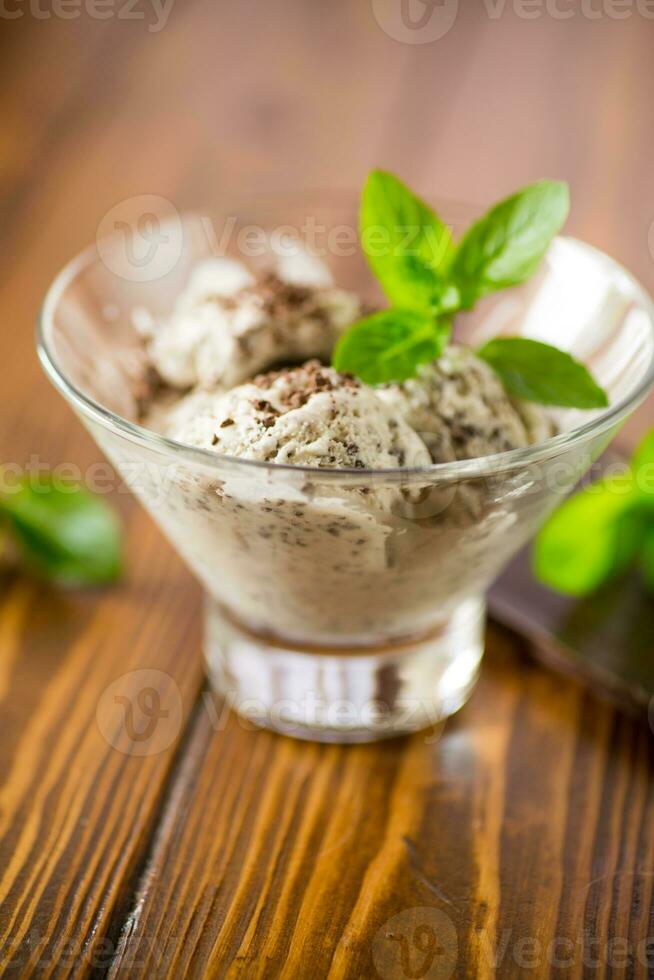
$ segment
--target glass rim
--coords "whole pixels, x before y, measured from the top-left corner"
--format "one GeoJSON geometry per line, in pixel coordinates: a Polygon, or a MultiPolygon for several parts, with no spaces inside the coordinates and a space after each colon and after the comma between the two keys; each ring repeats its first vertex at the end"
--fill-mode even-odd
{"type": "MultiPolygon", "coordinates": [[[[57,362],[48,338],[54,328],[54,314],[62,295],[83,269],[101,259],[95,243],[79,253],[63,267],[48,288],[37,319],[37,352],[47,377],[74,408],[111,431],[154,451],[187,460],[217,471],[265,472],[319,478],[321,483],[328,482],[358,485],[372,478],[386,483],[414,481],[447,481],[491,476],[553,458],[618,424],[642,402],[654,385],[654,345],[651,359],[639,383],[624,397],[584,423],[536,444],[485,456],[413,467],[381,468],[332,468],[245,459],[186,444],[160,434],[113,412],[79,389],[66,375],[57,362]]],[[[558,236],[578,244],[598,255],[628,280],[642,308],[647,314],[654,335],[654,302],[645,288],[623,265],[599,249],[571,236],[558,236]]],[[[196,217],[197,211],[180,214],[181,219],[196,217]]],[[[451,206],[460,206],[462,202],[450,201],[451,206]]]]}

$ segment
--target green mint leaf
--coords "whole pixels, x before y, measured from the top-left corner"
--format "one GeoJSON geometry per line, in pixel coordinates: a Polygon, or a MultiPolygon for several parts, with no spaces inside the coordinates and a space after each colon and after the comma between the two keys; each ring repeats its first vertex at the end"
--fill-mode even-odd
{"type": "Polygon", "coordinates": [[[79,486],[57,484],[50,478],[40,475],[38,485],[31,485],[27,479],[19,482],[0,497],[0,518],[4,518],[21,556],[32,569],[44,577],[61,585],[80,586],[102,584],[116,580],[120,574],[122,563],[121,533],[117,519],[105,502],[79,486]]]}
{"type": "Polygon", "coordinates": [[[379,169],[369,175],[362,196],[360,219],[360,236],[362,246],[372,270],[391,303],[399,307],[422,310],[441,309],[440,301],[445,294],[449,297],[443,308],[452,310],[459,307],[458,290],[450,283],[446,283],[443,273],[453,246],[450,230],[427,205],[417,197],[396,177],[379,169]]]}
{"type": "Polygon", "coordinates": [[[654,475],[649,468],[654,466],[654,429],[640,443],[627,470],[589,486],[567,501],[555,512],[536,539],[533,555],[534,572],[543,582],[558,591],[577,596],[589,594],[605,582],[630,566],[637,557],[646,585],[654,591],[654,475]]]}
{"type": "Polygon", "coordinates": [[[654,496],[654,428],[642,439],[632,458],[631,463],[632,468],[637,477],[638,486],[642,493],[648,496],[654,496]]]}
{"type": "Polygon", "coordinates": [[[562,593],[580,597],[590,594],[605,582],[627,568],[638,552],[641,543],[645,516],[635,502],[634,485],[631,472],[597,482],[587,487],[569,499],[557,509],[536,538],[532,554],[533,573],[546,585],[562,593]]]}
{"type": "Polygon", "coordinates": [[[554,181],[542,181],[525,188],[496,205],[471,227],[460,242],[450,268],[451,279],[460,289],[464,308],[471,308],[476,300],[492,292],[522,283],[532,275],[540,263],[552,239],[564,224],[569,211],[569,189],[565,183],[554,181]]]}
{"type": "Polygon", "coordinates": [[[419,364],[431,361],[440,356],[448,342],[450,334],[450,323],[444,320],[436,321],[428,314],[409,309],[393,309],[376,313],[356,323],[341,338],[334,351],[333,366],[339,371],[353,374],[368,384],[377,384],[394,381],[400,382],[414,375],[419,364]]]}
{"type": "Polygon", "coordinates": [[[640,551],[639,562],[644,582],[648,590],[654,595],[654,524],[648,527],[644,535],[640,551]]]}
{"type": "Polygon", "coordinates": [[[609,405],[606,393],[595,381],[585,366],[576,360],[571,355],[545,343],[524,338],[498,338],[488,342],[477,351],[477,356],[487,362],[498,374],[508,392],[516,397],[546,405],[584,409],[603,408],[609,405]]]}

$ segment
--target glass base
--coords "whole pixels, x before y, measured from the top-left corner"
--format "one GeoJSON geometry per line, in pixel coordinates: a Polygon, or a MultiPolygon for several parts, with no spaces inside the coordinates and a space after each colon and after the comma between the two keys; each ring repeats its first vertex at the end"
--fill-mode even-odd
{"type": "Polygon", "coordinates": [[[449,618],[425,635],[383,646],[298,647],[278,638],[256,634],[237,623],[207,597],[206,610],[205,654],[210,683],[235,711],[256,724],[293,737],[326,742],[350,743],[374,741],[430,727],[463,706],[475,684],[483,651],[485,605],[482,599],[470,599],[461,604],[449,618]]]}
{"type": "Polygon", "coordinates": [[[282,640],[252,632],[228,617],[218,605],[207,597],[205,651],[209,678],[214,689],[228,701],[235,711],[256,724],[290,736],[318,741],[346,743],[367,742],[429,728],[464,705],[475,683],[483,650],[485,607],[483,599],[470,599],[460,605],[451,616],[425,635],[383,646],[298,647],[282,640]]]}

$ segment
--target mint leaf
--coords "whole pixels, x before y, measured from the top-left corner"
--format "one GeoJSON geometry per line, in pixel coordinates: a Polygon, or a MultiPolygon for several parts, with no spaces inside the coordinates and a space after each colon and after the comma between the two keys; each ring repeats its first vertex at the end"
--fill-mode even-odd
{"type": "Polygon", "coordinates": [[[444,320],[436,321],[428,314],[409,309],[393,309],[376,313],[354,324],[339,341],[334,352],[333,365],[338,371],[351,373],[370,385],[393,381],[400,382],[414,375],[419,364],[431,361],[439,357],[447,344],[450,334],[450,324],[444,320]]]}
{"type": "Polygon", "coordinates": [[[654,591],[654,480],[649,468],[654,464],[654,429],[640,443],[627,470],[617,476],[609,477],[589,486],[567,501],[557,510],[536,538],[533,554],[534,573],[546,584],[558,591],[577,596],[589,594],[609,579],[629,567],[637,557],[646,584],[654,591]]]}
{"type": "Polygon", "coordinates": [[[32,486],[28,480],[21,481],[0,497],[0,519],[4,518],[21,556],[34,571],[59,584],[80,586],[98,584],[114,581],[120,574],[122,562],[121,534],[117,519],[104,501],[77,485],[56,486],[52,479],[40,475],[38,486],[32,486]]]}
{"type": "Polygon", "coordinates": [[[376,169],[369,176],[362,195],[360,218],[360,234],[362,247],[374,273],[391,303],[400,307],[420,310],[457,308],[459,304],[458,290],[451,283],[448,290],[443,273],[453,245],[449,229],[428,206],[417,197],[397,178],[391,174],[376,169]]]}
{"type": "Polygon", "coordinates": [[[654,525],[651,525],[646,531],[642,542],[639,562],[644,581],[648,590],[654,595],[654,525]]]}
{"type": "Polygon", "coordinates": [[[651,522],[654,528],[654,429],[652,429],[642,440],[636,449],[631,461],[631,465],[634,476],[636,491],[644,505],[648,506],[652,512],[651,522]]]}
{"type": "MultiPolygon", "coordinates": [[[[486,293],[521,283],[535,271],[550,242],[563,223],[570,207],[567,184],[543,180],[502,201],[471,227],[457,248],[448,229],[434,212],[393,175],[379,170],[370,173],[362,197],[360,228],[362,246],[373,271],[396,309],[366,319],[350,329],[337,346],[333,364],[371,383],[410,378],[420,364],[439,357],[449,339],[451,315],[461,309],[469,309],[486,293]]],[[[511,394],[544,404],[587,409],[606,407],[609,399],[584,366],[569,355],[548,345],[518,338],[489,342],[478,353],[496,370],[511,394]]]]}
{"type": "Polygon", "coordinates": [[[587,596],[610,578],[622,571],[630,564],[638,552],[642,538],[642,516],[634,506],[634,486],[631,471],[620,476],[608,478],[583,489],[557,509],[536,538],[532,555],[532,564],[535,575],[546,585],[560,592],[573,596],[587,596]]]}
{"type": "Polygon", "coordinates": [[[632,468],[636,474],[643,478],[638,481],[640,490],[647,495],[654,494],[654,428],[641,441],[635,451],[631,461],[632,468]]]}
{"type": "Polygon", "coordinates": [[[609,404],[606,393],[594,380],[586,367],[569,354],[547,344],[524,338],[498,338],[488,342],[477,351],[477,355],[492,367],[500,377],[507,391],[516,397],[546,405],[584,409],[603,408],[609,404]]]}
{"type": "Polygon", "coordinates": [[[525,188],[496,205],[470,228],[459,245],[451,265],[450,274],[453,282],[460,290],[464,308],[470,309],[476,300],[492,292],[522,283],[532,275],[540,263],[552,239],[564,224],[569,211],[569,189],[565,183],[554,181],[542,181],[525,188]]]}

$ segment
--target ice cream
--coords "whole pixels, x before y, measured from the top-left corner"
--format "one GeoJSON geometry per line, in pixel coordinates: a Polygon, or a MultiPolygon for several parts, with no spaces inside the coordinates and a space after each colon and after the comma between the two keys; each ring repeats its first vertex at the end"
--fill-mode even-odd
{"type": "Polygon", "coordinates": [[[509,397],[497,375],[469,349],[458,345],[450,345],[439,360],[419,369],[418,376],[401,384],[390,384],[376,389],[377,395],[398,418],[403,418],[426,444],[434,463],[485,456],[527,446],[555,435],[555,427],[550,417],[540,407],[513,400],[509,397]]]}
{"type": "Polygon", "coordinates": [[[452,344],[438,361],[420,368],[418,376],[406,382],[373,388],[341,379],[320,364],[292,373],[285,371],[252,380],[275,365],[288,367],[312,358],[328,362],[337,339],[363,308],[357,297],[335,287],[324,264],[299,248],[277,258],[274,267],[257,278],[242,264],[226,258],[206,260],[195,268],[170,317],[159,321],[138,310],[134,320],[143,338],[148,371],[164,383],[156,393],[149,406],[145,423],[183,442],[232,456],[320,467],[382,469],[490,455],[545,440],[555,432],[552,420],[541,408],[512,400],[491,368],[464,347],[452,344]]]}
{"type": "Polygon", "coordinates": [[[275,364],[297,363],[312,357],[328,359],[338,336],[359,314],[359,303],[356,296],[334,287],[327,269],[313,257],[300,251],[281,257],[266,275],[257,279],[241,264],[228,258],[210,259],[197,266],[170,316],[159,322],[142,309],[136,312],[134,323],[144,339],[148,358],[163,381],[174,388],[187,389],[194,386],[230,388],[275,364]]]}
{"type": "Polygon", "coordinates": [[[369,388],[351,376],[341,374],[313,359],[300,367],[259,375],[250,382],[212,396],[202,392],[192,396],[192,404],[182,402],[168,427],[169,434],[179,441],[232,456],[269,462],[336,468],[387,469],[403,466],[428,465],[431,460],[425,445],[409,424],[369,388]]]}
{"type": "MultiPolygon", "coordinates": [[[[168,220],[162,226],[174,247],[132,275],[125,267],[123,235],[111,236],[65,268],[47,295],[39,330],[39,352],[45,369],[204,588],[203,646],[211,684],[238,712],[278,731],[327,740],[353,741],[416,729],[458,710],[472,688],[483,652],[485,596],[491,582],[605,449],[613,434],[652,384],[652,317],[648,297],[625,271],[579,241],[552,238],[568,210],[568,191],[561,182],[543,181],[508,198],[464,231],[459,207],[445,212],[453,237],[440,227],[440,220],[393,175],[376,169],[369,177],[362,196],[360,250],[352,240],[353,201],[342,194],[296,195],[168,220]],[[291,228],[329,256],[330,270],[301,247],[288,248],[291,228]],[[517,401],[510,392],[555,404],[548,409],[517,401]],[[238,258],[208,258],[214,246],[238,258]]],[[[192,658],[196,633],[177,652],[192,658]]]]}
{"type": "MultiPolygon", "coordinates": [[[[517,480],[509,506],[485,480],[433,481],[429,465],[520,448],[552,434],[552,424],[542,410],[513,403],[492,370],[465,348],[452,346],[440,361],[422,368],[415,380],[374,388],[324,365],[341,330],[356,316],[361,304],[355,297],[336,289],[315,259],[296,257],[255,281],[243,267],[222,260],[198,268],[168,321],[145,327],[145,345],[152,366],[167,383],[150,406],[144,423],[181,443],[226,457],[265,465],[214,470],[182,462],[167,480],[157,515],[219,605],[249,629],[273,633],[293,643],[367,643],[377,637],[398,639],[435,628],[464,596],[475,596],[515,547],[516,507],[523,491],[517,480]],[[413,468],[423,468],[423,478],[403,474],[413,468]]],[[[521,534],[529,534],[529,519],[524,519],[521,534]]]]}
{"type": "Polygon", "coordinates": [[[150,406],[148,425],[183,443],[245,459],[318,467],[377,469],[420,466],[494,454],[543,441],[556,433],[555,421],[540,407],[510,398],[492,370],[465,347],[452,345],[439,361],[421,368],[417,377],[403,383],[369,387],[314,360],[297,367],[265,373],[232,388],[196,389],[182,398],[167,392],[150,406]]]}

